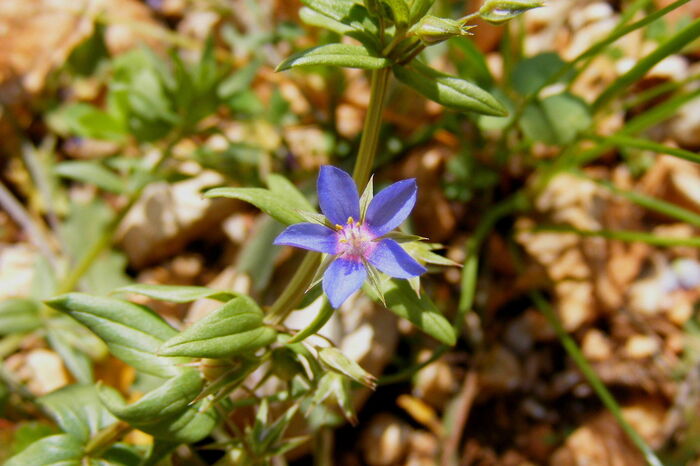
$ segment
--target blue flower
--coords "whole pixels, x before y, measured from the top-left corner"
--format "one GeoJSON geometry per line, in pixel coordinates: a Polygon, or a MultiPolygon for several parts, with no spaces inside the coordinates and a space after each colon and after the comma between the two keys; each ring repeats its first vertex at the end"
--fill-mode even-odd
{"type": "MultiPolygon", "coordinates": [[[[320,207],[327,220],[324,224],[310,223],[301,223],[289,226],[275,239],[274,244],[287,245],[328,254],[333,259],[323,275],[323,289],[333,307],[337,308],[352,294],[360,288],[369,274],[371,279],[376,269],[392,277],[406,279],[423,274],[427,270],[412,258],[398,243],[385,236],[396,228],[408,217],[416,202],[417,188],[415,179],[407,179],[394,183],[380,192],[361,208],[360,199],[355,183],[347,173],[333,166],[322,166],[318,177],[317,188],[320,207]]],[[[365,194],[363,200],[370,198],[365,194]]]]}

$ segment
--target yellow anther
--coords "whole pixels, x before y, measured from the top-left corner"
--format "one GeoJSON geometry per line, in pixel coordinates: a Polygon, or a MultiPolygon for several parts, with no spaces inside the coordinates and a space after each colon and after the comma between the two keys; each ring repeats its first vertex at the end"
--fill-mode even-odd
{"type": "Polygon", "coordinates": [[[336,224],[335,227],[338,230],[342,230],[343,228],[344,227],[338,224],[336,224]]]}
{"type": "Polygon", "coordinates": [[[348,217],[347,224],[351,225],[355,222],[354,221],[353,217],[348,217]]]}
{"type": "Polygon", "coordinates": [[[340,239],[339,241],[342,243],[346,243],[349,241],[346,239],[340,239]]]}

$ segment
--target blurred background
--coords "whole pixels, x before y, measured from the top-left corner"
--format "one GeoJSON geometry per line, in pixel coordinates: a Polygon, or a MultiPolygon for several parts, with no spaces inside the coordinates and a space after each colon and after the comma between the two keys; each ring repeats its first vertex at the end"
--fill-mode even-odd
{"type": "MultiPolygon", "coordinates": [[[[316,438],[291,457],[292,464],[313,464],[312,453],[339,465],[639,465],[646,461],[614,419],[621,414],[666,464],[700,464],[700,323],[697,308],[700,292],[700,154],[700,41],[677,39],[700,15],[700,2],[554,0],[500,27],[477,21],[471,37],[454,38],[426,50],[422,60],[488,89],[511,111],[507,118],[456,113],[392,82],[376,162],[376,187],[407,177],[417,177],[420,198],[412,217],[412,231],[444,246],[440,254],[460,264],[477,259],[476,294],[463,323],[458,344],[418,371],[414,365],[431,357],[440,344],[365,298],[357,298],[324,331],[375,377],[388,376],[375,392],[358,391],[358,422],[353,427],[340,418],[323,426],[316,438]],[[588,376],[562,346],[573,346],[619,402],[619,413],[602,404],[588,376]],[[591,47],[669,5],[669,12],[591,52],[591,47]],[[572,66],[535,98],[532,94],[568,63],[572,66]],[[629,73],[654,52],[658,58],[640,73],[629,73]],[[563,328],[555,330],[544,315],[555,312],[563,328]]],[[[302,2],[277,0],[1,0],[0,17],[0,300],[15,298],[37,301],[76,288],[99,295],[129,283],[204,285],[248,293],[270,305],[300,261],[296,252],[269,245],[283,227],[251,206],[232,199],[203,199],[201,190],[214,186],[260,186],[268,173],[284,173],[312,198],[318,167],[329,163],[351,171],[370,92],[365,71],[324,67],[276,73],[273,69],[293,52],[333,40],[333,33],[302,24],[298,14],[302,2]],[[137,197],[132,188],[145,174],[139,164],[171,155],[161,171],[137,197]]],[[[4,311],[0,301],[0,460],[59,430],[33,401],[75,381],[102,380],[133,399],[146,391],[149,382],[109,354],[101,341],[79,325],[49,325],[32,306],[19,318],[4,311]]],[[[448,318],[454,318],[463,295],[462,267],[433,268],[424,281],[426,291],[448,318]]],[[[139,297],[178,328],[195,321],[212,309],[205,302],[170,304],[139,297]]],[[[455,19],[479,9],[479,1],[437,0],[432,12],[455,19]]],[[[214,464],[220,457],[196,447],[176,451],[171,464],[214,464]]],[[[149,437],[137,431],[126,436],[127,443],[148,445],[149,437]]]]}

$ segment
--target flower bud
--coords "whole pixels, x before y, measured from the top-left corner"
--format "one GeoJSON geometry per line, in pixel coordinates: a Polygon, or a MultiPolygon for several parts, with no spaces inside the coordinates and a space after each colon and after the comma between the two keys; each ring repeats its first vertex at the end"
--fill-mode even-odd
{"type": "Polygon", "coordinates": [[[433,45],[448,39],[452,37],[469,35],[468,30],[475,26],[469,26],[448,18],[441,18],[430,15],[426,15],[410,29],[409,33],[418,37],[426,45],[433,45]]]}
{"type": "Polygon", "coordinates": [[[336,348],[324,348],[319,353],[319,357],[320,361],[334,371],[343,374],[359,383],[364,385],[372,389],[376,388],[376,378],[367,372],[356,362],[350,359],[336,348]]]}
{"type": "Polygon", "coordinates": [[[539,0],[487,0],[482,6],[479,11],[479,16],[483,19],[493,24],[500,24],[508,21],[523,13],[527,10],[543,6],[543,1],[539,0]]]}

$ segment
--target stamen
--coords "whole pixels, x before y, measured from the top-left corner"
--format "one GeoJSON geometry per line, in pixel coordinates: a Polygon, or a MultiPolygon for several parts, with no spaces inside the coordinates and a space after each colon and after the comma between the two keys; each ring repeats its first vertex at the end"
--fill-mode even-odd
{"type": "Polygon", "coordinates": [[[348,225],[352,225],[354,222],[354,220],[352,216],[350,217],[348,217],[347,223],[348,225]]]}
{"type": "Polygon", "coordinates": [[[338,224],[336,224],[335,227],[338,230],[342,230],[343,228],[344,227],[338,224]]]}

